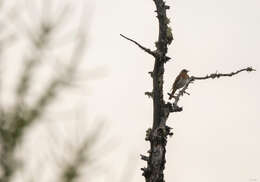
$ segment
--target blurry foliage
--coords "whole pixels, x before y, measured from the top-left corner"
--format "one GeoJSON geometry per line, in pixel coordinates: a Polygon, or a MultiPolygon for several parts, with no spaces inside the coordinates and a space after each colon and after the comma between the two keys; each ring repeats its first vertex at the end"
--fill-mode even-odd
{"type": "Polygon", "coordinates": [[[63,161],[63,167],[61,176],[60,181],[65,182],[72,182],[77,180],[80,175],[81,167],[82,169],[87,162],[88,165],[92,164],[93,160],[94,162],[98,156],[94,156],[90,155],[91,150],[100,138],[101,130],[102,132],[103,126],[101,125],[99,123],[93,131],[91,135],[87,137],[87,139],[83,141],[80,145],[74,152],[71,160],[64,163],[63,161]]]}
{"type": "MultiPolygon", "coordinates": [[[[0,103],[0,182],[7,182],[11,181],[14,174],[22,161],[15,157],[15,152],[18,145],[21,144],[21,141],[26,131],[33,123],[38,122],[48,106],[53,102],[59,93],[60,89],[70,85],[73,80],[74,75],[84,52],[85,44],[85,31],[83,26],[78,29],[77,33],[73,32],[74,35],[77,34],[77,36],[73,41],[72,55],[69,59],[69,63],[60,67],[56,71],[56,75],[52,76],[50,80],[42,91],[40,95],[34,98],[34,102],[30,103],[27,102],[27,98],[31,97],[30,92],[31,89],[34,84],[34,79],[38,69],[41,69],[41,63],[46,57],[46,53],[49,48],[53,49],[54,45],[52,43],[53,39],[58,36],[57,29],[63,29],[67,26],[63,19],[68,8],[66,5],[60,13],[51,17],[47,9],[52,5],[47,1],[42,0],[45,9],[37,22],[33,21],[35,29],[31,29],[23,22],[19,22],[21,19],[19,14],[22,13],[23,9],[13,8],[4,11],[6,1],[0,1],[0,17],[0,68],[3,61],[8,61],[1,58],[2,54],[7,50],[10,45],[11,40],[14,45],[20,39],[14,39],[14,37],[18,37],[21,35],[16,32],[9,32],[8,26],[1,26],[4,24],[22,24],[27,33],[22,35],[29,41],[31,46],[28,46],[28,51],[23,54],[30,54],[23,59],[23,67],[17,79],[16,89],[14,92],[15,102],[11,107],[7,107],[2,103],[0,103]],[[7,17],[12,15],[12,18],[7,17]]],[[[81,167],[88,159],[86,154],[97,138],[95,133],[83,142],[82,146],[78,146],[78,150],[75,154],[75,159],[70,163],[64,166],[62,177],[60,181],[71,182],[77,178],[81,167]]],[[[2,79],[8,79],[4,77],[1,70],[0,72],[0,92],[2,93],[3,88],[1,83],[2,79]]],[[[59,60],[64,58],[55,58],[59,60]]]]}

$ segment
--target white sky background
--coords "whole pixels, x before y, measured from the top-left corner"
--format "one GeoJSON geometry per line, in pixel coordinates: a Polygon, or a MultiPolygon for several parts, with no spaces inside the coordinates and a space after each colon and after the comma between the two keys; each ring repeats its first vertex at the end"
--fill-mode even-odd
{"type": "MultiPolygon", "coordinates": [[[[172,181],[185,182],[190,181],[211,182],[220,181],[225,182],[234,181],[243,182],[256,179],[260,180],[260,168],[259,145],[260,138],[259,131],[260,127],[259,118],[259,85],[260,79],[258,71],[251,74],[243,73],[234,77],[215,80],[198,81],[188,89],[191,95],[182,98],[180,105],[184,107],[184,111],[169,117],[168,124],[173,127],[175,135],[169,141],[167,146],[166,181],[172,181]]],[[[154,12],[155,8],[152,1],[133,1],[96,1],[91,27],[89,52],[87,60],[96,64],[106,65],[109,71],[108,77],[93,84],[93,93],[90,98],[92,110],[97,114],[101,112],[108,118],[115,135],[120,138],[121,144],[116,154],[119,158],[123,166],[127,153],[133,154],[138,163],[134,173],[135,177],[133,181],[144,181],[139,169],[145,165],[137,156],[148,150],[148,143],[144,141],[145,131],[152,124],[152,101],[142,94],[146,91],[152,90],[151,79],[147,73],[153,66],[153,59],[134,45],[120,37],[120,33],[124,34],[153,49],[158,33],[158,24],[154,12]],[[99,106],[101,101],[103,107],[99,106]]],[[[167,1],[171,8],[167,15],[171,18],[171,25],[175,40],[169,48],[169,56],[175,60],[166,64],[165,81],[165,93],[169,90],[175,77],[182,68],[187,68],[191,75],[200,76],[217,71],[228,72],[249,66],[259,69],[260,15],[259,8],[260,2],[256,0],[245,1],[203,0],[194,1],[182,0],[183,1],[167,1]]]]}
{"type": "MultiPolygon", "coordinates": [[[[84,116],[89,120],[95,121],[104,118],[107,127],[106,138],[113,139],[111,152],[104,158],[104,166],[105,176],[100,177],[100,181],[119,181],[124,170],[132,171],[134,181],[144,181],[140,169],[146,165],[140,158],[138,154],[144,154],[148,149],[148,142],[144,141],[146,129],[152,125],[152,100],[144,96],[144,92],[152,90],[152,80],[147,73],[152,70],[154,61],[152,57],[145,53],[132,43],[120,37],[120,33],[136,40],[149,48],[154,49],[154,43],[157,39],[158,27],[153,0],[133,0],[129,1],[117,0],[110,1],[94,0],[87,4],[91,15],[88,30],[88,46],[84,62],[81,67],[82,70],[97,70],[97,76],[93,73],[89,75],[99,79],[84,82],[82,89],[70,94],[76,97],[76,101],[69,100],[59,103],[57,110],[74,110],[72,103],[80,103],[79,107],[84,116]]],[[[241,182],[260,180],[260,133],[259,94],[260,72],[242,73],[233,77],[216,80],[197,81],[189,87],[188,92],[192,94],[181,98],[180,104],[185,109],[180,113],[169,116],[168,123],[173,128],[174,136],[168,140],[167,149],[165,177],[167,181],[185,182],[189,181],[202,182],[228,182],[232,181],[241,182]]],[[[195,1],[183,0],[168,1],[166,3],[172,7],[168,12],[175,39],[169,49],[168,55],[174,59],[166,64],[165,79],[165,97],[179,71],[184,68],[189,69],[191,75],[200,76],[217,71],[225,73],[251,66],[258,70],[260,66],[259,60],[260,0],[199,0],[195,1]]],[[[34,140],[34,145],[41,146],[46,139],[42,137],[34,140]]],[[[74,137],[79,134],[65,132],[60,129],[61,137],[65,135],[74,137]]],[[[72,124],[65,123],[64,128],[77,124],[77,120],[72,124]]],[[[64,118],[68,120],[73,117],[66,114],[64,118]]],[[[75,6],[80,6],[78,2],[74,1],[75,6]]]]}

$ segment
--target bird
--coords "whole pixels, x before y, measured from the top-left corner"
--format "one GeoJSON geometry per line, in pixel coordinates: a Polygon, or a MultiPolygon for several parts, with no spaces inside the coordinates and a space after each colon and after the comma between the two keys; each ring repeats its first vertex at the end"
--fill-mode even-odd
{"type": "Polygon", "coordinates": [[[176,78],[172,86],[171,92],[169,99],[170,101],[174,96],[174,94],[176,91],[177,90],[183,87],[184,87],[184,86],[188,80],[189,79],[189,75],[187,74],[189,71],[185,69],[183,69],[176,78]]]}

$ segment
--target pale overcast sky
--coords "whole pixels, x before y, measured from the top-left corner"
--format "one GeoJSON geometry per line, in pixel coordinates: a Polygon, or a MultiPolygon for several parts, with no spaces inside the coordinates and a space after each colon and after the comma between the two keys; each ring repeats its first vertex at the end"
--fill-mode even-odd
{"type": "MultiPolygon", "coordinates": [[[[99,181],[119,181],[123,171],[130,170],[133,177],[132,181],[139,182],[144,181],[140,169],[146,165],[140,158],[138,154],[145,154],[149,146],[144,140],[146,129],[152,125],[152,100],[147,98],[143,93],[152,89],[152,80],[147,73],[152,70],[154,61],[152,57],[141,50],[133,44],[118,35],[121,33],[134,39],[153,50],[158,33],[158,23],[156,17],[154,4],[152,0],[115,0],[111,1],[97,0],[89,1],[85,3],[90,14],[88,18],[88,46],[82,69],[97,70],[98,73],[90,75],[98,79],[87,81],[77,96],[78,107],[84,112],[89,120],[93,120],[101,118],[105,121],[107,128],[106,137],[116,140],[111,144],[116,146],[104,160],[106,175],[99,177],[99,181]]],[[[167,149],[165,177],[166,181],[185,182],[239,182],[260,181],[260,115],[259,110],[260,94],[260,73],[258,71],[249,74],[245,72],[233,77],[214,80],[197,81],[189,87],[188,92],[192,95],[181,98],[180,104],[183,108],[183,112],[171,115],[168,120],[168,125],[173,127],[174,136],[168,140],[167,149]]],[[[218,71],[225,73],[251,66],[258,70],[260,66],[260,53],[259,49],[260,37],[260,0],[199,0],[195,1],[185,0],[167,0],[167,4],[172,7],[168,12],[175,40],[169,48],[168,56],[174,58],[165,66],[165,97],[179,71],[184,68],[190,70],[190,75],[199,76],[218,71]]],[[[70,100],[61,104],[67,109],[71,108],[70,100]]],[[[75,7],[82,6],[78,1],[73,1],[75,7]]]]}
{"type": "MultiPolygon", "coordinates": [[[[243,73],[235,77],[216,80],[197,81],[189,88],[190,96],[186,96],[181,99],[180,105],[184,107],[184,111],[169,117],[168,124],[173,127],[174,135],[169,141],[167,147],[167,159],[165,175],[166,181],[186,182],[190,181],[201,182],[228,182],[232,181],[241,182],[260,180],[260,136],[259,132],[260,124],[259,104],[260,78],[259,72],[250,73],[243,73]]],[[[93,91],[89,98],[92,109],[97,115],[101,113],[108,118],[115,135],[120,137],[121,145],[114,155],[121,158],[122,165],[127,165],[126,153],[131,153],[132,160],[136,160],[137,164],[135,168],[133,181],[144,181],[139,169],[145,165],[138,157],[140,153],[144,154],[148,147],[148,143],[144,141],[145,131],[152,123],[152,101],[142,94],[146,91],[152,90],[151,79],[147,73],[153,68],[153,59],[131,43],[123,39],[118,35],[122,33],[153,49],[158,33],[158,24],[154,14],[155,7],[152,0],[138,1],[140,0],[124,1],[120,0],[104,1],[96,1],[91,25],[89,54],[86,59],[91,64],[106,65],[109,75],[104,79],[94,82],[92,87],[93,91]]],[[[198,76],[217,71],[222,72],[228,72],[249,66],[259,69],[260,17],[260,1],[256,0],[245,1],[241,0],[201,0],[195,1],[183,0],[167,1],[171,8],[168,14],[171,20],[171,26],[173,30],[174,42],[169,48],[169,55],[174,60],[166,65],[165,78],[165,94],[169,89],[179,71],[184,68],[190,69],[190,74],[198,76]]]]}

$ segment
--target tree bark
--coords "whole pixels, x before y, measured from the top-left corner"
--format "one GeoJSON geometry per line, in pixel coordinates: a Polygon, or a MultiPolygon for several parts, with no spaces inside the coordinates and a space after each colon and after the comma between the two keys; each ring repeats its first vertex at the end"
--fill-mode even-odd
{"type": "Polygon", "coordinates": [[[157,55],[155,58],[154,68],[152,73],[153,83],[153,90],[152,94],[153,102],[153,125],[152,129],[148,130],[146,140],[150,141],[150,148],[149,155],[147,163],[147,168],[142,168],[144,177],[145,175],[146,182],[164,182],[164,176],[165,160],[167,137],[169,134],[171,136],[170,127],[166,126],[166,121],[169,115],[170,111],[169,105],[165,104],[163,97],[163,84],[164,68],[164,64],[170,59],[166,55],[168,50],[167,46],[171,43],[172,39],[171,29],[168,26],[169,20],[166,15],[166,10],[170,8],[167,6],[163,0],[154,0],[156,7],[157,16],[159,23],[159,33],[158,40],[156,43],[156,51],[157,55]]]}

